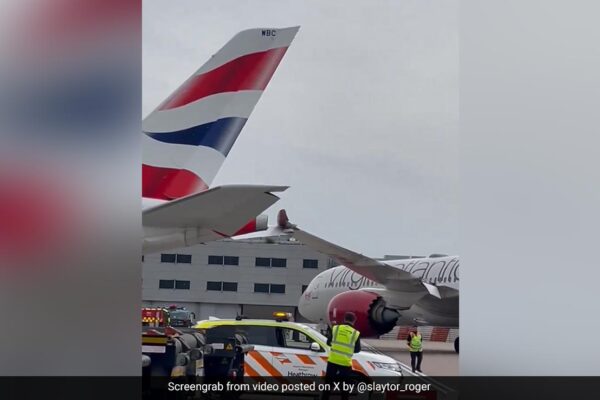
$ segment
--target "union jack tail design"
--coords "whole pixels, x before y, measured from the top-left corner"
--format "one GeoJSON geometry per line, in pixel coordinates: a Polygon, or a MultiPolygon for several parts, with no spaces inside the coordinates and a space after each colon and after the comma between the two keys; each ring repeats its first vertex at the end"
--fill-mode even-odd
{"type": "Polygon", "coordinates": [[[246,30],[237,34],[143,121],[143,142],[142,197],[164,200],[171,200],[207,189],[217,173],[295,36],[299,27],[281,29],[263,28],[246,30]]]}

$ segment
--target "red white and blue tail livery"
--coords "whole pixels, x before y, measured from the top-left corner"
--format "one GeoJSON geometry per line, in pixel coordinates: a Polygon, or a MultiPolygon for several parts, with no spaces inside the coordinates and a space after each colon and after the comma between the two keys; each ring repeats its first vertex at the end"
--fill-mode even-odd
{"type": "Polygon", "coordinates": [[[255,217],[279,199],[270,192],[283,191],[285,187],[247,185],[225,186],[208,189],[298,31],[298,26],[284,29],[262,28],[246,30],[237,34],[149,115],[143,122],[142,194],[145,208],[143,218],[145,231],[144,246],[145,253],[190,245],[252,231],[266,226],[266,220],[255,217]]]}

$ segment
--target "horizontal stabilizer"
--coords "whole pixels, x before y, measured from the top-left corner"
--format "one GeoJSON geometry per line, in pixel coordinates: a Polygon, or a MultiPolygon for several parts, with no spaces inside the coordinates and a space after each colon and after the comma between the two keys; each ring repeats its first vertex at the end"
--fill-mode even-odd
{"type": "Polygon", "coordinates": [[[184,228],[195,227],[212,230],[227,237],[234,234],[243,226],[276,202],[279,198],[271,192],[282,192],[288,187],[282,186],[250,185],[228,185],[217,187],[151,208],[143,212],[143,225],[147,227],[168,228],[184,228]]]}

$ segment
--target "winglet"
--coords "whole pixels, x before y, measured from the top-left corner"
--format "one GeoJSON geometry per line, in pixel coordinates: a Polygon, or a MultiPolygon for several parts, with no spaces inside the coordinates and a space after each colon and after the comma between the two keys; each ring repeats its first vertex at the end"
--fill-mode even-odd
{"type": "Polygon", "coordinates": [[[278,214],[277,221],[279,227],[284,228],[289,224],[289,219],[285,210],[286,209],[281,209],[278,214]]]}
{"type": "Polygon", "coordinates": [[[284,230],[289,229],[295,229],[298,227],[297,226],[289,222],[289,219],[285,210],[286,209],[281,209],[278,213],[277,219],[277,223],[278,227],[284,230]]]}

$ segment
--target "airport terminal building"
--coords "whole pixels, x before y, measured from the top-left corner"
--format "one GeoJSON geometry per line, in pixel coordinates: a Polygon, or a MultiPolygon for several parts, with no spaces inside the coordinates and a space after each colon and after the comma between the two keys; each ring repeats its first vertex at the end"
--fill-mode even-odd
{"type": "Polygon", "coordinates": [[[316,275],[328,268],[336,265],[334,261],[298,242],[292,240],[282,239],[271,242],[258,239],[242,241],[226,240],[193,246],[159,254],[144,255],[143,259],[142,306],[166,306],[173,304],[185,307],[195,313],[197,319],[206,319],[212,316],[223,318],[232,318],[238,315],[243,315],[249,318],[271,318],[274,311],[290,311],[299,322],[303,320],[297,310],[298,301],[305,288],[316,275]]]}

